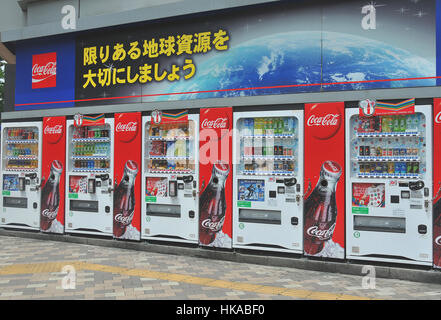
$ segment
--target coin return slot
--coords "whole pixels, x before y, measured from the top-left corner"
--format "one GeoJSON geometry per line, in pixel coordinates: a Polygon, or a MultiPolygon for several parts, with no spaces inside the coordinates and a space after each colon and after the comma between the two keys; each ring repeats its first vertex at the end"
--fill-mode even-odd
{"type": "Polygon", "coordinates": [[[358,216],[354,216],[354,230],[361,231],[387,232],[392,233],[406,233],[406,218],[386,217],[372,217],[360,216],[356,215],[358,216]]]}
{"type": "Polygon", "coordinates": [[[259,223],[262,224],[274,224],[281,225],[281,211],[269,210],[261,210],[243,209],[239,209],[239,222],[259,223]]]}
{"type": "Polygon", "coordinates": [[[165,217],[180,218],[181,216],[181,206],[179,205],[175,205],[153,204],[147,204],[147,210],[146,212],[148,216],[160,216],[165,217]]]}

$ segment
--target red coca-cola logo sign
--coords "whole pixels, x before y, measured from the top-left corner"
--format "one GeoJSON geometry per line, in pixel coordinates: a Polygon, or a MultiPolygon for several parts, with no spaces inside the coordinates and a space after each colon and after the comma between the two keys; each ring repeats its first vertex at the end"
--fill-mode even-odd
{"type": "Polygon", "coordinates": [[[214,232],[217,232],[221,230],[223,226],[225,218],[225,215],[220,221],[216,222],[214,222],[210,219],[209,218],[202,221],[201,225],[205,228],[210,230],[214,232]]]}
{"type": "Polygon", "coordinates": [[[32,56],[32,89],[48,88],[52,87],[56,87],[57,61],[56,52],[47,53],[35,55],[32,56]]]}
{"type": "Polygon", "coordinates": [[[318,226],[313,226],[307,229],[307,234],[312,237],[314,237],[321,241],[328,241],[332,236],[336,225],[335,223],[328,229],[321,230],[318,226]]]}
{"type": "Polygon", "coordinates": [[[322,106],[322,104],[316,104],[311,109],[311,114],[307,115],[306,125],[311,128],[311,133],[316,139],[323,140],[329,139],[337,133],[340,128],[343,121],[342,114],[332,105],[326,106],[322,106]],[[321,106],[321,108],[318,107],[321,106]]]}
{"type": "Polygon", "coordinates": [[[124,113],[117,116],[116,115],[115,135],[116,139],[122,142],[126,143],[131,141],[137,136],[139,129],[139,122],[136,114],[124,113]]]}
{"type": "Polygon", "coordinates": [[[51,144],[55,144],[58,143],[63,136],[64,134],[65,121],[64,117],[50,117],[45,119],[43,126],[43,137],[47,142],[51,144]]]}
{"type": "Polygon", "coordinates": [[[441,124],[441,112],[439,112],[435,117],[435,123],[440,124],[441,124]]]}
{"type": "Polygon", "coordinates": [[[219,111],[215,112],[209,112],[210,108],[201,113],[201,118],[203,119],[200,124],[200,133],[201,141],[208,141],[206,140],[214,141],[218,141],[222,139],[227,136],[230,132],[230,118],[227,113],[220,109],[219,111]],[[211,130],[215,130],[215,134],[211,131],[211,130]]]}

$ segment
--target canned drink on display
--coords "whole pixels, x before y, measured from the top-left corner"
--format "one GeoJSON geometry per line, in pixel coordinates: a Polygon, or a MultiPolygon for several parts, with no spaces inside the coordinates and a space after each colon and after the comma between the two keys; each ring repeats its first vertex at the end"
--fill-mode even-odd
{"type": "Polygon", "coordinates": [[[382,148],[381,147],[377,147],[376,150],[376,155],[377,157],[381,157],[382,155],[382,148]]]}
{"type": "Polygon", "coordinates": [[[370,156],[370,147],[369,146],[365,146],[365,148],[364,152],[365,156],[370,156]]]}
{"type": "Polygon", "coordinates": [[[360,156],[364,156],[365,154],[365,147],[364,146],[360,146],[359,149],[359,154],[360,156]]]}
{"type": "Polygon", "coordinates": [[[406,165],[406,173],[408,173],[408,174],[413,172],[413,166],[412,162],[407,162],[406,165]]]}
{"type": "Polygon", "coordinates": [[[400,156],[406,156],[406,149],[405,148],[401,148],[400,151],[400,156]]]}
{"type": "Polygon", "coordinates": [[[413,170],[412,170],[414,174],[419,174],[420,169],[419,166],[419,162],[414,162],[413,165],[413,170]]]}

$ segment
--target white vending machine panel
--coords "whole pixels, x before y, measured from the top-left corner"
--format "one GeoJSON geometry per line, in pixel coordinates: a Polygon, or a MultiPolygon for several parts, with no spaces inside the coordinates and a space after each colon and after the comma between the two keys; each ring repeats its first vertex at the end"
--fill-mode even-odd
{"type": "Polygon", "coordinates": [[[272,111],[269,117],[267,112],[240,112],[234,113],[234,124],[235,132],[233,150],[234,171],[233,194],[233,247],[238,248],[295,253],[303,253],[303,192],[303,111],[272,111]]]}
{"type": "Polygon", "coordinates": [[[2,123],[2,148],[1,152],[2,186],[2,208],[0,216],[0,226],[5,227],[39,230],[40,226],[41,178],[41,158],[42,122],[24,122],[20,123],[2,123]]]}
{"type": "Polygon", "coordinates": [[[76,127],[73,120],[67,120],[67,150],[66,206],[65,229],[66,233],[75,233],[113,236],[113,192],[115,186],[113,182],[113,132],[114,120],[106,118],[104,125],[76,127]]]}
{"type": "Polygon", "coordinates": [[[346,109],[346,175],[346,237],[347,241],[346,252],[348,259],[382,261],[412,264],[432,265],[432,208],[431,204],[432,190],[432,106],[414,106],[414,112],[407,114],[376,115],[369,117],[359,114],[359,109],[346,109]]]}
{"type": "Polygon", "coordinates": [[[142,199],[143,203],[141,225],[141,238],[151,240],[191,243],[197,244],[199,240],[198,232],[199,214],[198,172],[199,124],[199,115],[189,114],[187,120],[179,122],[165,122],[155,123],[150,116],[143,117],[142,156],[143,156],[142,199]]]}

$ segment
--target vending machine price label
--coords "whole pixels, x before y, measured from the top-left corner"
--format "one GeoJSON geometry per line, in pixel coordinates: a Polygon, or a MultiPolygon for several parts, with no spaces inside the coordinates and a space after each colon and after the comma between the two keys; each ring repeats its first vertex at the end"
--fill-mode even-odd
{"type": "Polygon", "coordinates": [[[238,201],[237,204],[238,207],[251,207],[251,202],[249,201],[238,201]]]}
{"type": "Polygon", "coordinates": [[[76,193],[69,193],[69,198],[72,199],[77,199],[78,198],[78,194],[76,193]]]}
{"type": "Polygon", "coordinates": [[[5,195],[9,196],[10,195],[10,191],[3,191],[2,194],[5,195]]]}
{"type": "Polygon", "coordinates": [[[146,196],[145,199],[146,202],[157,202],[157,197],[153,196],[146,196]]]}
{"type": "Polygon", "coordinates": [[[369,214],[369,208],[365,207],[352,207],[352,213],[355,214],[369,214]]]}

